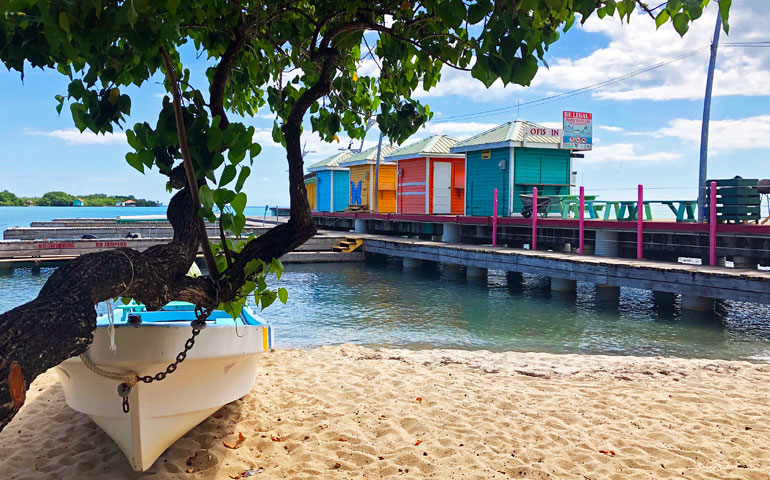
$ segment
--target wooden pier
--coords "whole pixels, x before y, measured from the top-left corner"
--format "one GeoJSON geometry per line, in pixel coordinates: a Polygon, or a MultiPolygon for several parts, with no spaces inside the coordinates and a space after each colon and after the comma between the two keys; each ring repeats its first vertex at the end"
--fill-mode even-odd
{"type": "MultiPolygon", "coordinates": [[[[343,212],[312,212],[318,229],[352,231],[364,233],[404,236],[415,236],[427,240],[445,235],[446,230],[451,230],[454,241],[471,244],[492,244],[493,218],[485,216],[434,215],[386,214],[343,212]]],[[[670,221],[643,221],[643,258],[675,262],[681,257],[709,259],[709,225],[670,221]]],[[[716,236],[716,257],[740,257],[753,264],[770,266],[770,225],[742,224],[719,224],[716,236]]],[[[592,250],[596,245],[598,236],[608,234],[614,239],[618,257],[637,258],[638,221],[619,221],[585,220],[585,243],[592,250]]],[[[543,249],[561,250],[568,244],[575,249],[579,242],[579,219],[537,218],[538,244],[543,249]]],[[[497,217],[497,244],[521,249],[532,241],[532,220],[521,217],[497,217]]]]}
{"type": "Polygon", "coordinates": [[[715,267],[668,262],[614,258],[489,246],[450,243],[377,235],[354,235],[364,240],[364,252],[405,258],[452,264],[478,268],[509,271],[609,286],[638,288],[684,295],[766,304],[770,304],[770,271],[715,267]]]}

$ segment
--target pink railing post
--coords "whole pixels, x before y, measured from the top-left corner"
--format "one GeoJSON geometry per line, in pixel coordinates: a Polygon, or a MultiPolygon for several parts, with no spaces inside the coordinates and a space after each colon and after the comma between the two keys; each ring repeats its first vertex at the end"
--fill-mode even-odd
{"type": "Polygon", "coordinates": [[[492,226],[493,230],[492,235],[492,245],[495,246],[497,245],[497,232],[498,210],[498,189],[494,189],[493,204],[493,215],[492,222],[493,222],[492,226]]]}
{"type": "Polygon", "coordinates": [[[709,254],[709,262],[711,266],[716,266],[716,245],[717,223],[717,214],[716,205],[717,201],[716,186],[716,182],[710,182],[709,215],[709,231],[710,235],[709,254]]]}
{"type": "Polygon", "coordinates": [[[538,192],[537,187],[533,187],[532,198],[532,239],[531,250],[537,250],[537,227],[538,205],[538,192]]]}
{"type": "Polygon", "coordinates": [[[637,221],[637,259],[640,260],[643,258],[643,226],[644,214],[643,191],[643,186],[640,184],[638,188],[637,221]]]}
{"type": "Polygon", "coordinates": [[[579,192],[579,252],[581,255],[584,254],[584,234],[585,212],[584,213],[585,202],[584,187],[581,185],[579,192]]]}

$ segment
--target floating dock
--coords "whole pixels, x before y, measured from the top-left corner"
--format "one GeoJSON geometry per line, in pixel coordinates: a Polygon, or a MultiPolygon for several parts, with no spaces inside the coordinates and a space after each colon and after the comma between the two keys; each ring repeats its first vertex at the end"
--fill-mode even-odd
{"type": "MultiPolygon", "coordinates": [[[[84,239],[71,237],[64,239],[13,240],[0,241],[0,270],[12,270],[16,268],[34,268],[46,266],[51,267],[58,266],[80,255],[119,248],[130,248],[142,251],[152,246],[170,242],[172,237],[130,238],[110,238],[84,239]]],[[[346,236],[335,232],[321,232],[296,249],[281,258],[284,263],[354,262],[365,260],[363,250],[351,251],[335,251],[335,247],[345,244],[346,236]]],[[[84,227],[75,221],[78,225],[60,227],[69,231],[81,231],[84,227]]],[[[260,234],[269,228],[259,227],[255,233],[260,234]]],[[[211,240],[215,243],[219,241],[217,236],[212,235],[211,240]]],[[[40,228],[52,228],[51,227],[29,227],[33,230],[40,228]]]]}

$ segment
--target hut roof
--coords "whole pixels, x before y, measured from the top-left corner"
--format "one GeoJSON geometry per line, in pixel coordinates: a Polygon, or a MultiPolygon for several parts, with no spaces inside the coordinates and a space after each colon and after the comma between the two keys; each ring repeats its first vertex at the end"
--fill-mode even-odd
{"type": "Polygon", "coordinates": [[[450,154],[450,148],[454,146],[458,141],[445,135],[434,135],[411,144],[394,151],[385,157],[387,161],[392,161],[417,157],[431,155],[450,154]]]}
{"type": "Polygon", "coordinates": [[[340,163],[352,155],[352,152],[348,151],[344,151],[335,154],[311,165],[308,169],[309,172],[314,172],[327,169],[339,167],[340,163]]]}
{"type": "MultiPolygon", "coordinates": [[[[547,128],[531,122],[520,120],[516,120],[495,127],[491,129],[459,142],[451,148],[451,153],[460,153],[482,149],[512,146],[514,142],[523,142],[526,131],[532,128],[547,128]]],[[[561,137],[533,135],[527,135],[527,141],[532,143],[551,144],[559,145],[561,142],[561,137]]]]}
{"type": "MultiPolygon", "coordinates": [[[[343,161],[339,166],[348,167],[356,165],[371,164],[376,163],[377,151],[377,146],[361,151],[361,152],[351,156],[343,161]]],[[[381,148],[381,164],[393,164],[385,160],[385,157],[396,149],[392,146],[383,144],[381,148]]]]}

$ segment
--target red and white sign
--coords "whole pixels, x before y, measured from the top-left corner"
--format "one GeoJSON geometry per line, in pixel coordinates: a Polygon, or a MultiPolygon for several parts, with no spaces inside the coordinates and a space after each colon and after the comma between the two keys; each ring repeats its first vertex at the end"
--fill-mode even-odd
{"type": "Polygon", "coordinates": [[[565,111],[563,113],[563,148],[579,150],[592,150],[592,113],[565,111]]]}

